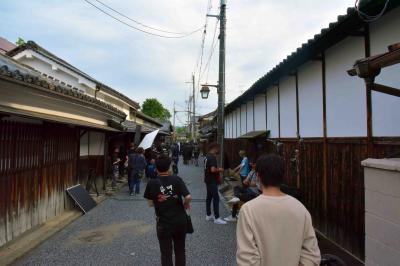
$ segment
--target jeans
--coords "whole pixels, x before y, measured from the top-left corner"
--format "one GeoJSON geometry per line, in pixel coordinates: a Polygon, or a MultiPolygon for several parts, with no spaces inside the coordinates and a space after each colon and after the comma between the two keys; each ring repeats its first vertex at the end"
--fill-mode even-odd
{"type": "Polygon", "coordinates": [[[157,223],[157,235],[159,242],[161,254],[161,266],[173,266],[172,253],[174,249],[175,257],[175,266],[183,266],[186,264],[185,253],[185,245],[186,229],[186,225],[172,225],[157,223]]]}
{"type": "Polygon", "coordinates": [[[118,164],[116,164],[112,166],[112,187],[115,187],[116,185],[117,180],[119,176],[119,168],[118,164]]]}
{"type": "Polygon", "coordinates": [[[219,217],[219,200],[218,185],[216,184],[206,184],[207,188],[206,207],[206,212],[209,217],[211,214],[211,200],[213,203],[213,207],[215,219],[218,219],[219,217]]]}
{"type": "Polygon", "coordinates": [[[128,180],[129,192],[131,193],[135,192],[137,194],[141,193],[140,192],[140,182],[141,180],[139,174],[137,174],[131,173],[128,178],[128,180]]]}

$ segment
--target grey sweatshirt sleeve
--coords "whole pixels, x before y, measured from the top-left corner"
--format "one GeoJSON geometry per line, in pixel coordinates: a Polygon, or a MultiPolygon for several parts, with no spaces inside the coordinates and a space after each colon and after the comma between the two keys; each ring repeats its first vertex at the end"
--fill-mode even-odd
{"type": "Polygon", "coordinates": [[[300,260],[299,265],[302,266],[319,266],[320,264],[321,256],[320,251],[318,245],[318,243],[312,223],[312,220],[310,215],[308,211],[306,213],[304,229],[304,238],[302,247],[300,260]]]}

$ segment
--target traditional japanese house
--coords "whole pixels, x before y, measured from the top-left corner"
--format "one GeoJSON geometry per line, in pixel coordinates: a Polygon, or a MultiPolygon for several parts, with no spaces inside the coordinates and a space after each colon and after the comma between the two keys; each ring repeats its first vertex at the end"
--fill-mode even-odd
{"type": "Polygon", "coordinates": [[[98,163],[104,166],[106,145],[105,140],[105,134],[112,132],[119,132],[120,128],[116,126],[126,119],[126,114],[116,107],[43,76],[32,68],[28,67],[5,55],[0,55],[0,246],[8,242],[28,230],[62,213],[70,205],[65,193],[66,188],[79,183],[85,185],[88,177],[79,173],[80,164],[83,159],[82,154],[86,153],[102,156],[98,163]],[[90,131],[90,137],[87,141],[81,136],[90,131]],[[88,148],[93,143],[94,147],[88,148]]]}
{"type": "MultiPolygon", "coordinates": [[[[372,22],[367,22],[362,19],[354,8],[349,8],[346,15],[339,16],[337,21],[322,30],[253,84],[246,92],[227,105],[225,113],[225,144],[227,157],[232,167],[239,162],[238,149],[246,149],[250,157],[269,152],[278,152],[283,156],[286,165],[285,184],[300,189],[302,201],[312,214],[314,225],[320,234],[362,261],[365,259],[364,177],[361,161],[367,158],[378,158],[389,157],[395,152],[400,150],[400,98],[377,90],[371,90],[370,84],[365,84],[363,80],[349,76],[347,72],[358,59],[387,52],[389,45],[400,42],[400,1],[389,1],[383,16],[372,22]]],[[[375,81],[386,86],[398,88],[400,83],[400,65],[394,65],[382,69],[375,81]]],[[[366,14],[378,14],[382,9],[385,1],[364,1],[362,8],[366,14]]]]}
{"type": "MultiPolygon", "coordinates": [[[[112,106],[122,111],[127,116],[123,122],[110,120],[109,125],[118,128],[120,132],[114,133],[101,133],[90,130],[82,130],[81,134],[80,153],[79,176],[87,176],[90,171],[97,177],[105,178],[107,170],[107,157],[117,148],[123,147],[126,150],[131,142],[139,142],[143,135],[158,128],[162,127],[161,123],[145,115],[139,111],[139,104],[126,96],[101,82],[95,79],[69,63],[32,41],[29,41],[24,44],[18,46],[13,49],[8,51],[6,54],[19,62],[32,68],[46,78],[58,84],[112,106]]],[[[99,185],[105,188],[105,182],[100,182],[99,185]]]]}

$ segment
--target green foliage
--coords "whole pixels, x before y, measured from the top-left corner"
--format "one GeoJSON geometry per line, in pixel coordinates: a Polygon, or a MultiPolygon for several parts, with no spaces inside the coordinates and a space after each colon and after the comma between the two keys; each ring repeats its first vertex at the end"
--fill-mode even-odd
{"type": "Polygon", "coordinates": [[[175,130],[177,135],[181,135],[186,134],[186,132],[187,128],[184,126],[177,126],[175,130]]]}
{"type": "Polygon", "coordinates": [[[25,44],[24,38],[23,40],[21,37],[19,37],[16,42],[16,45],[20,46],[21,45],[25,44]]]}
{"type": "Polygon", "coordinates": [[[158,119],[162,121],[166,121],[170,119],[171,118],[171,114],[170,113],[157,99],[153,98],[149,98],[144,101],[142,105],[142,112],[150,117],[158,119]]]}

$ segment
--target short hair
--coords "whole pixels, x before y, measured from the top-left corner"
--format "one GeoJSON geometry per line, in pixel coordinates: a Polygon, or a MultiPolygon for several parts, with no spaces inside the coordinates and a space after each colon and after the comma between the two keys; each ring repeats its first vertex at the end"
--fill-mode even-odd
{"type": "Polygon", "coordinates": [[[246,151],[245,150],[241,150],[240,149],[239,154],[241,157],[245,157],[246,155],[246,151]]]}
{"type": "Polygon", "coordinates": [[[284,169],[284,164],[283,159],[279,156],[275,154],[267,154],[261,156],[256,163],[256,171],[259,177],[262,184],[266,187],[272,186],[277,187],[281,185],[283,181],[284,169]]]}
{"type": "Polygon", "coordinates": [[[218,149],[219,151],[220,147],[219,144],[216,142],[214,142],[208,145],[208,151],[215,150],[213,149],[218,149]]]}
{"type": "Polygon", "coordinates": [[[142,154],[144,153],[144,149],[142,147],[138,147],[136,150],[137,153],[142,154]]]}
{"type": "Polygon", "coordinates": [[[166,172],[170,169],[171,161],[170,157],[166,155],[162,154],[158,156],[155,162],[156,166],[156,169],[160,172],[166,172]]]}

